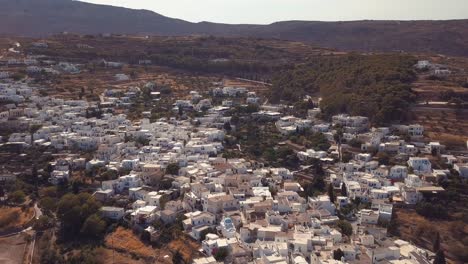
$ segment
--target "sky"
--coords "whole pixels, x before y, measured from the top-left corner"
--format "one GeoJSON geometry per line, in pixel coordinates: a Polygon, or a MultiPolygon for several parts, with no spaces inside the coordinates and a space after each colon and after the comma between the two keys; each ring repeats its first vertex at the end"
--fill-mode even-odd
{"type": "Polygon", "coordinates": [[[361,20],[365,19],[374,20],[431,20],[464,19],[468,18],[468,0],[81,0],[86,2],[126,7],[130,8],[151,10],[166,16],[194,22],[208,21],[213,22],[236,24],[242,23],[261,24],[267,24],[279,21],[292,20],[338,21],[361,20]]]}

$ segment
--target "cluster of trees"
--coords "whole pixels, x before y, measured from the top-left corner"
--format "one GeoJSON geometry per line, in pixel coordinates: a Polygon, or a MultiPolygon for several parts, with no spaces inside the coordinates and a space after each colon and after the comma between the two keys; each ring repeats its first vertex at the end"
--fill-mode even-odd
{"type": "Polygon", "coordinates": [[[302,145],[309,149],[310,148],[312,148],[317,151],[321,150],[322,151],[326,151],[330,148],[330,144],[328,140],[323,133],[314,133],[307,130],[305,131],[301,131],[297,134],[299,135],[292,136],[291,135],[290,140],[294,143],[302,145]]]}
{"type": "Polygon", "coordinates": [[[423,201],[423,202],[418,203],[416,207],[416,212],[421,215],[425,217],[431,218],[442,219],[447,219],[448,217],[447,209],[445,205],[437,203],[431,202],[427,202],[423,201]]]}
{"type": "Polygon", "coordinates": [[[378,124],[400,119],[405,116],[406,111],[410,104],[415,100],[415,96],[411,89],[409,84],[416,79],[416,75],[412,68],[415,62],[413,57],[401,55],[360,55],[353,54],[345,56],[325,57],[316,57],[305,64],[297,66],[293,69],[279,73],[273,79],[273,87],[270,98],[275,102],[283,100],[289,102],[296,102],[303,99],[307,95],[320,94],[323,98],[321,106],[325,118],[329,118],[333,115],[340,113],[349,113],[355,115],[361,115],[369,117],[373,122],[378,124]]]}
{"type": "Polygon", "coordinates": [[[324,192],[326,187],[325,178],[325,171],[324,171],[321,163],[320,160],[316,159],[311,159],[310,162],[311,167],[307,171],[314,176],[312,181],[308,183],[307,183],[303,186],[305,194],[305,195],[310,196],[315,196],[319,194],[324,192]]]}
{"type": "MultiPolygon", "coordinates": [[[[272,124],[266,124],[264,125],[253,122],[253,120],[242,117],[242,121],[231,122],[236,124],[236,130],[231,131],[229,136],[225,142],[227,147],[230,147],[234,149],[238,149],[238,145],[240,145],[242,149],[242,155],[247,155],[256,159],[262,159],[267,162],[281,163],[287,161],[287,157],[290,156],[291,152],[285,148],[275,148],[279,142],[283,140],[283,138],[272,124]],[[277,160],[281,158],[281,161],[277,160]]],[[[233,152],[228,156],[235,156],[233,152]]]]}
{"type": "Polygon", "coordinates": [[[90,194],[86,193],[75,194],[69,193],[63,196],[58,202],[56,206],[56,214],[61,224],[61,230],[65,239],[76,239],[76,237],[99,239],[104,233],[107,227],[106,223],[98,214],[99,209],[101,206],[90,194]]]}
{"type": "Polygon", "coordinates": [[[298,159],[296,154],[292,149],[285,147],[280,147],[276,148],[270,147],[265,150],[262,154],[262,155],[269,163],[273,165],[282,166],[290,168],[295,168],[299,166],[299,159],[298,159]]]}
{"type": "Polygon", "coordinates": [[[181,55],[155,54],[149,57],[155,64],[202,73],[219,73],[233,75],[238,75],[247,78],[258,79],[254,76],[262,75],[263,76],[269,74],[275,70],[284,67],[282,66],[272,66],[266,63],[258,61],[252,61],[230,60],[218,62],[202,58],[198,58],[188,55],[189,56],[181,55]]]}

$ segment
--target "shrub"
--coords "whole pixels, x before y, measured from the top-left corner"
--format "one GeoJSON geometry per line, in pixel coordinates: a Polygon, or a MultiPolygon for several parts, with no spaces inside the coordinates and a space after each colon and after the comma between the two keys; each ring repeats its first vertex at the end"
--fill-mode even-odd
{"type": "Polygon", "coordinates": [[[19,204],[24,203],[26,196],[24,192],[20,190],[17,190],[9,195],[9,200],[14,203],[19,204]]]}
{"type": "Polygon", "coordinates": [[[42,231],[52,227],[54,226],[53,219],[50,218],[50,217],[43,215],[40,217],[34,223],[34,227],[33,225],[34,230],[38,231],[42,231]]]}

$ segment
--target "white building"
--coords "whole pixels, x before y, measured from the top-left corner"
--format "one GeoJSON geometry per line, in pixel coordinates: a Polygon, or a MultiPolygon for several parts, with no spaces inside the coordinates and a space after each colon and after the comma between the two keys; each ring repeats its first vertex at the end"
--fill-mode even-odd
{"type": "Polygon", "coordinates": [[[125,213],[124,208],[116,207],[109,207],[105,206],[100,209],[100,212],[103,217],[106,218],[113,220],[117,220],[115,221],[122,219],[125,213]]]}
{"type": "Polygon", "coordinates": [[[431,173],[432,170],[431,163],[428,158],[416,157],[410,157],[408,161],[408,166],[412,168],[413,168],[415,174],[419,174],[417,175],[423,174],[427,174],[431,173]]]}

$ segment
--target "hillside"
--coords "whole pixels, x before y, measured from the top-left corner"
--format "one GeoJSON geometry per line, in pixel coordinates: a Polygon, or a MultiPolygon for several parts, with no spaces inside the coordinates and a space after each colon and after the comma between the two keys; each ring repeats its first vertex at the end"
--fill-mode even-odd
{"type": "Polygon", "coordinates": [[[410,87],[415,78],[415,74],[412,69],[416,59],[410,56],[389,54],[387,55],[356,55],[317,57],[310,59],[307,63],[298,65],[291,69],[278,74],[273,79],[273,85],[270,99],[275,102],[282,100],[288,102],[296,102],[307,95],[319,95],[323,98],[321,105],[324,117],[329,118],[334,115],[345,112],[355,115],[361,115],[369,117],[373,123],[381,124],[396,120],[401,121],[405,118],[405,114],[411,102],[415,101],[415,96],[410,87]]]}
{"type": "Polygon", "coordinates": [[[144,34],[174,36],[199,35],[234,36],[272,38],[310,42],[314,45],[345,50],[368,51],[388,51],[401,50],[413,52],[437,53],[460,56],[468,56],[468,20],[438,21],[369,21],[335,22],[293,21],[280,22],[267,25],[230,25],[205,22],[199,23],[192,23],[182,20],[169,18],[147,10],[136,10],[124,8],[92,4],[69,0],[0,0],[0,34],[30,36],[41,36],[59,33],[64,31],[85,34],[113,33],[120,34],[144,34]]]}

